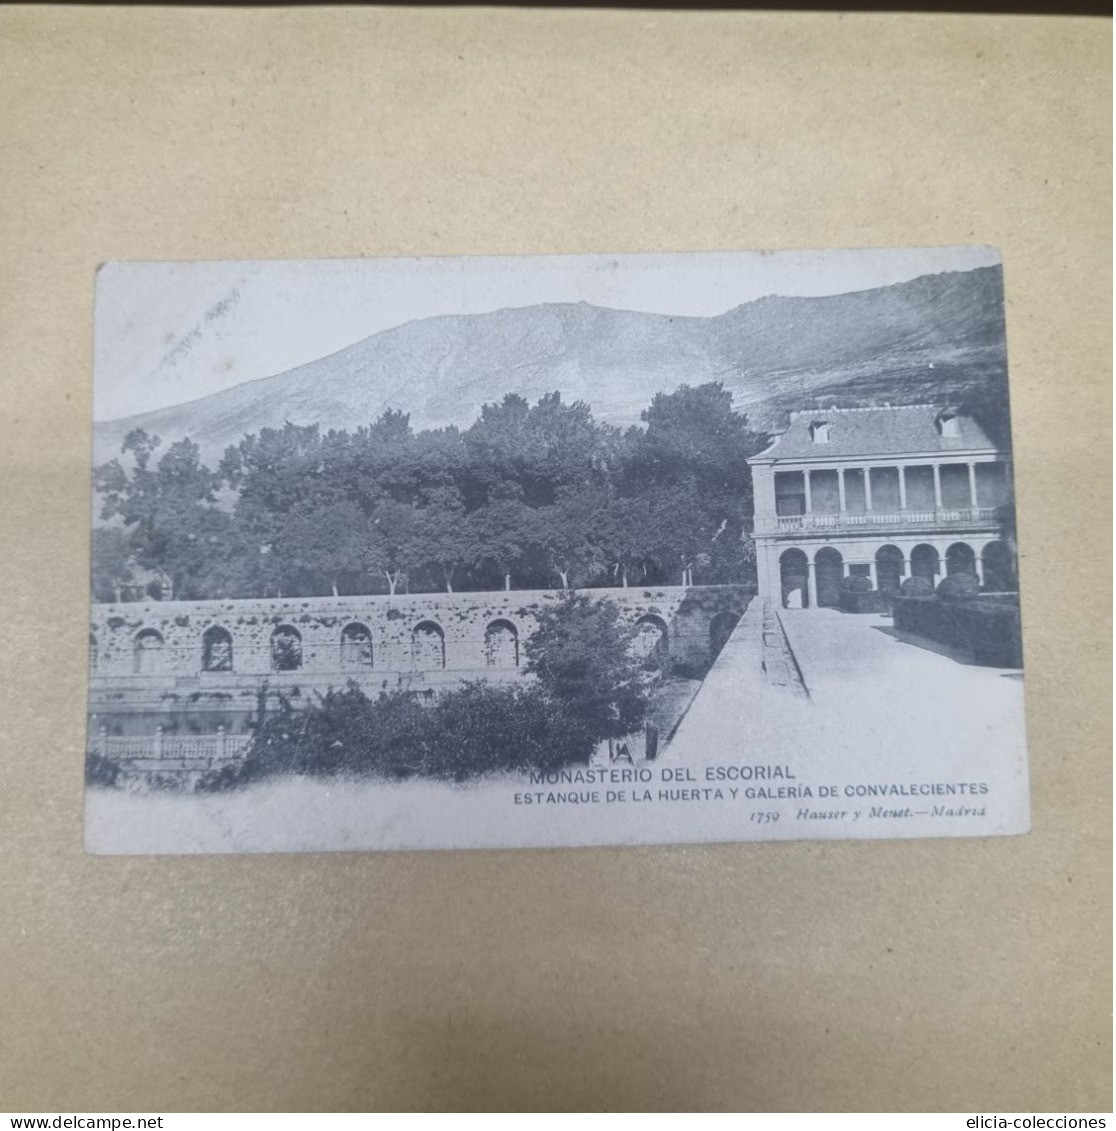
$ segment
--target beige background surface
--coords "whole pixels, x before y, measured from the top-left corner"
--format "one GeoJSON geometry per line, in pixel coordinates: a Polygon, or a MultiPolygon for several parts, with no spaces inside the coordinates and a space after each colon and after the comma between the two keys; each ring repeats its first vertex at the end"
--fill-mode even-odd
{"type": "Polygon", "coordinates": [[[238,11],[0,8],[0,409],[5,426],[0,522],[5,564],[0,842],[0,1106],[14,1110],[363,1109],[391,1108],[1110,1109],[1109,451],[1110,24],[1100,19],[319,9],[238,11]],[[108,258],[235,258],[941,244],[996,243],[1004,252],[1015,416],[1035,832],[1016,839],[484,853],[170,859],[84,858],[81,843],[92,297],[94,265],[108,258]]]}

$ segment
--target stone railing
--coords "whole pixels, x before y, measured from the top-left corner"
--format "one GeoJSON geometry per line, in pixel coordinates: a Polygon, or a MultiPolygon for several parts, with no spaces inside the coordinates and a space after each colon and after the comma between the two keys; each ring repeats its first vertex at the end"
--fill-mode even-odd
{"type": "Polygon", "coordinates": [[[213,734],[166,734],[159,730],[149,735],[115,736],[102,732],[92,736],[91,747],[94,753],[117,762],[160,761],[202,761],[210,763],[234,760],[243,757],[252,738],[251,734],[231,734],[220,732],[213,734]]]}
{"type": "Polygon", "coordinates": [[[919,529],[938,527],[964,528],[993,526],[1008,517],[1011,509],[1004,507],[967,507],[914,510],[869,511],[864,513],[845,512],[826,514],[814,513],[790,516],[755,516],[755,532],[762,534],[773,534],[807,532],[853,531],[883,527],[894,529],[908,527],[919,529]]]}

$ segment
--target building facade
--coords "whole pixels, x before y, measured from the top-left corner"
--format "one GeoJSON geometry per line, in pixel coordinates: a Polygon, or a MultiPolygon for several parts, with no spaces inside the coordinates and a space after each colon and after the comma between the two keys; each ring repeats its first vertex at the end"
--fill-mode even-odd
{"type": "Polygon", "coordinates": [[[941,406],[915,405],[792,412],[787,429],[764,451],[751,459],[755,510],[754,526],[759,596],[782,608],[812,608],[839,605],[843,579],[860,574],[881,592],[896,592],[907,577],[918,576],[934,584],[945,574],[974,573],[985,591],[1013,591],[1016,583],[1010,453],[999,449],[976,420],[941,406]]]}

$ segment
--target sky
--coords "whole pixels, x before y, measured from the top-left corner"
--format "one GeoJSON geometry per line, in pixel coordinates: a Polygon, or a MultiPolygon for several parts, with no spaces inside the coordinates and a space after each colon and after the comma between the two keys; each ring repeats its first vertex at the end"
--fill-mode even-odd
{"type": "Polygon", "coordinates": [[[713,316],[765,295],[815,296],[870,289],[928,274],[999,264],[1000,254],[991,247],[574,256],[538,256],[150,263],[112,262],[98,270],[96,289],[94,356],[94,420],[111,420],[200,398],[249,380],[270,376],[336,351],[373,334],[410,321],[436,315],[482,313],[506,307],[581,301],[604,307],[683,316],[713,316]]]}

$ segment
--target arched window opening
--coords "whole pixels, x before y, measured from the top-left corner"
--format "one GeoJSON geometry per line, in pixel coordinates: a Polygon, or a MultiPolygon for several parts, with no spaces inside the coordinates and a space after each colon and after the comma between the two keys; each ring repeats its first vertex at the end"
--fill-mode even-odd
{"type": "Polygon", "coordinates": [[[279,672],[297,670],[301,669],[303,661],[301,634],[294,627],[287,625],[280,625],[272,632],[270,650],[272,670],[279,672]]]}
{"type": "Polygon", "coordinates": [[[134,669],[136,674],[144,675],[161,674],[164,669],[164,656],[165,644],[163,636],[155,629],[144,629],[137,634],[134,644],[134,669]]]}
{"type": "Polygon", "coordinates": [[[233,644],[231,634],[221,626],[212,626],[204,633],[202,643],[202,670],[208,672],[228,672],[233,670],[233,644]]]}
{"type": "Polygon", "coordinates": [[[367,626],[361,623],[353,623],[346,626],[341,632],[340,651],[341,666],[346,669],[373,668],[373,658],[371,634],[367,626]]]}
{"type": "Polygon", "coordinates": [[[518,633],[514,625],[505,620],[498,620],[489,624],[485,633],[485,657],[487,667],[504,668],[517,668],[519,664],[519,648],[518,633]]]}
{"type": "Polygon", "coordinates": [[[445,648],[444,633],[439,625],[431,621],[424,621],[414,627],[412,634],[412,649],[413,663],[416,671],[445,669],[445,648]]]}

